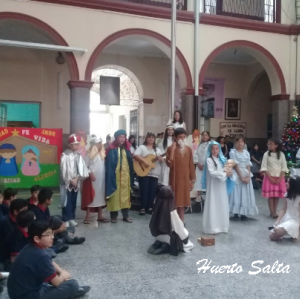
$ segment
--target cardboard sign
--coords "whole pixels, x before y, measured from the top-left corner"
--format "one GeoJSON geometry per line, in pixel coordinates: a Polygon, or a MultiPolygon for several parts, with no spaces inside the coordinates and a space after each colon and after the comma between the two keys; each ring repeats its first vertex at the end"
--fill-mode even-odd
{"type": "Polygon", "coordinates": [[[29,188],[34,185],[39,185],[43,187],[54,187],[59,185],[59,171],[60,157],[62,153],[62,129],[27,128],[0,127],[0,184],[5,187],[20,188],[29,188]]]}
{"type": "Polygon", "coordinates": [[[235,138],[241,135],[245,136],[246,138],[246,133],[247,125],[246,123],[234,122],[220,122],[220,135],[224,137],[227,135],[228,135],[233,138],[235,138]]]}

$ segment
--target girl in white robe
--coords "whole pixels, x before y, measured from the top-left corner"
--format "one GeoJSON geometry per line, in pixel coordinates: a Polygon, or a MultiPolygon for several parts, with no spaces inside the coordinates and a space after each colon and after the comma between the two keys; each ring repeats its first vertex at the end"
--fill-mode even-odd
{"type": "Polygon", "coordinates": [[[226,172],[223,170],[226,160],[222,153],[220,144],[216,142],[212,142],[208,147],[206,165],[205,164],[202,180],[203,188],[207,189],[203,215],[203,232],[207,234],[227,233],[229,229],[229,211],[228,188],[227,179],[232,175],[232,171],[226,172]]]}
{"type": "Polygon", "coordinates": [[[184,128],[186,131],[186,125],[183,119],[183,116],[181,111],[180,110],[176,110],[174,113],[174,118],[169,120],[168,125],[173,125],[174,127],[174,129],[180,128],[184,128]]]}
{"type": "MultiPolygon", "coordinates": [[[[159,148],[163,154],[166,153],[167,149],[171,146],[173,142],[174,132],[174,127],[171,123],[171,125],[167,125],[165,132],[163,141],[159,144],[159,148]]],[[[163,161],[161,167],[161,172],[158,183],[161,184],[165,186],[168,186],[169,184],[169,178],[170,168],[167,166],[165,157],[164,156],[163,161]]]]}
{"type": "Polygon", "coordinates": [[[104,157],[105,159],[104,147],[102,144],[102,140],[95,137],[90,141],[91,148],[89,149],[85,158],[86,165],[87,165],[90,172],[90,177],[84,183],[82,197],[82,204],[81,206],[82,210],[86,210],[86,217],[83,224],[89,224],[89,220],[90,212],[98,212],[98,217],[97,221],[106,223],[109,221],[102,216],[102,208],[106,206],[105,195],[105,164],[104,157]]]}

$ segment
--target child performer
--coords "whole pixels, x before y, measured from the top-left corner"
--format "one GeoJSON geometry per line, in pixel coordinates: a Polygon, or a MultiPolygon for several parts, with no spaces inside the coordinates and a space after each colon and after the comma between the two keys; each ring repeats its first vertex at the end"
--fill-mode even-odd
{"type": "Polygon", "coordinates": [[[190,191],[193,190],[196,177],[194,164],[193,159],[192,149],[185,144],[186,138],[186,133],[185,129],[181,128],[177,128],[175,131],[175,142],[173,142],[172,146],[168,148],[167,153],[167,164],[170,168],[170,184],[175,195],[176,206],[179,217],[184,223],[184,213],[185,207],[191,207],[190,191]]]}
{"type": "Polygon", "coordinates": [[[81,138],[73,134],[69,138],[68,142],[69,148],[63,152],[61,157],[60,170],[61,184],[60,188],[61,194],[62,218],[66,223],[66,227],[79,225],[75,221],[75,214],[76,208],[77,198],[79,187],[79,179],[86,179],[89,175],[89,171],[81,155],[77,152],[81,138]]]}
{"type": "Polygon", "coordinates": [[[194,161],[196,164],[196,178],[195,189],[198,193],[198,195],[196,199],[196,202],[201,202],[201,197],[200,193],[201,191],[205,191],[202,186],[202,176],[205,163],[206,159],[206,155],[208,147],[211,144],[210,139],[210,134],[208,131],[204,131],[201,135],[201,142],[194,156],[194,161]]]}
{"type": "MultiPolygon", "coordinates": [[[[163,141],[159,144],[159,149],[161,150],[162,154],[166,153],[169,146],[170,147],[172,145],[174,137],[174,127],[172,123],[171,125],[167,125],[165,132],[163,141]]],[[[169,176],[170,168],[168,167],[165,159],[164,158],[162,164],[161,168],[161,172],[159,180],[159,183],[165,186],[168,186],[169,184],[169,176]]]]}
{"type": "Polygon", "coordinates": [[[277,241],[281,239],[285,235],[290,235],[294,239],[299,239],[300,211],[300,177],[291,177],[288,184],[288,189],[284,204],[282,211],[281,211],[272,231],[270,238],[273,241],[277,241]]]}
{"type": "Polygon", "coordinates": [[[226,159],[222,152],[220,144],[216,142],[212,142],[208,147],[206,163],[203,171],[202,180],[203,188],[207,190],[203,216],[203,232],[207,234],[214,234],[222,232],[227,233],[229,229],[229,214],[228,195],[227,178],[232,176],[232,171],[223,172],[224,165],[225,167],[226,159]]]}
{"type": "Polygon", "coordinates": [[[229,198],[230,212],[234,214],[233,220],[239,220],[239,214],[241,217],[241,221],[245,221],[249,220],[246,215],[258,215],[258,210],[255,201],[255,197],[251,177],[253,176],[250,170],[252,164],[250,160],[250,155],[248,151],[244,150],[245,142],[244,137],[238,137],[236,140],[235,149],[231,149],[230,154],[230,158],[236,162],[235,169],[238,175],[235,187],[229,198]]]}
{"type": "Polygon", "coordinates": [[[285,177],[284,179],[285,174],[288,170],[285,156],[280,150],[280,142],[274,139],[270,139],[268,142],[268,151],[264,154],[260,172],[264,172],[264,177],[262,189],[262,197],[268,198],[268,202],[270,211],[270,216],[274,218],[279,218],[276,212],[279,200],[279,198],[284,198],[286,193],[285,177]]]}

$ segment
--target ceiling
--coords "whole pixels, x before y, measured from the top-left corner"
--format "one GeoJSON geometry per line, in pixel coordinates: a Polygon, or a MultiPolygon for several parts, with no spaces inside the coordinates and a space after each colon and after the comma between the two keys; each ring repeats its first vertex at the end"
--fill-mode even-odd
{"type": "Polygon", "coordinates": [[[51,44],[55,44],[47,34],[45,31],[41,30],[32,24],[23,21],[15,20],[0,20],[0,39],[18,41],[27,42],[40,43],[51,44]]]}
{"type": "Polygon", "coordinates": [[[168,56],[162,51],[158,48],[152,44],[146,41],[140,39],[136,37],[132,37],[128,36],[128,37],[121,38],[111,44],[105,48],[103,52],[106,53],[135,56],[144,57],[168,58],[168,56]]]}
{"type": "Polygon", "coordinates": [[[251,55],[239,49],[232,48],[222,51],[215,59],[214,57],[213,63],[236,64],[239,65],[250,65],[257,62],[257,60],[251,55]]]}

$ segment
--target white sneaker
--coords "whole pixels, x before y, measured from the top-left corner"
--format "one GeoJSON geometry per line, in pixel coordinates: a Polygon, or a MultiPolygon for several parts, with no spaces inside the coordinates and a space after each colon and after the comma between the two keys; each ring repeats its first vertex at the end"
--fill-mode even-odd
{"type": "Polygon", "coordinates": [[[71,226],[75,227],[79,225],[77,224],[79,223],[75,222],[75,220],[70,220],[69,222],[71,226]]]}
{"type": "Polygon", "coordinates": [[[68,221],[66,222],[65,223],[66,228],[70,227],[70,225],[68,221]]]}
{"type": "Polygon", "coordinates": [[[195,199],[195,203],[196,202],[200,203],[202,201],[201,196],[199,196],[195,199]]]}

